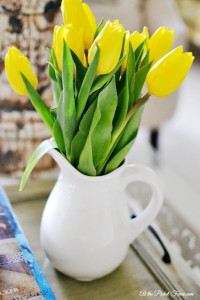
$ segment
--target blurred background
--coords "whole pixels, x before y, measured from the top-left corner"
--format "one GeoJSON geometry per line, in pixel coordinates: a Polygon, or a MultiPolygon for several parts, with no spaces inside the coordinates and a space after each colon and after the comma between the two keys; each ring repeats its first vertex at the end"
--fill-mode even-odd
{"type": "MultiPolygon", "coordinates": [[[[152,97],[147,105],[143,117],[137,143],[130,154],[130,160],[150,164],[152,163],[152,150],[163,164],[172,166],[179,173],[188,180],[195,189],[200,191],[199,179],[200,175],[200,160],[199,156],[200,150],[200,103],[198,87],[199,83],[200,11],[200,0],[170,0],[166,1],[154,0],[87,0],[99,22],[102,17],[109,20],[119,19],[124,26],[132,31],[137,30],[142,31],[144,25],[148,26],[151,35],[160,25],[175,29],[175,38],[174,47],[183,44],[185,51],[192,50],[196,57],[194,65],[188,77],[179,90],[165,99],[156,99],[152,97]]],[[[20,49],[30,60],[39,79],[39,91],[46,103],[51,106],[52,98],[49,79],[47,73],[48,47],[51,47],[52,39],[52,31],[55,24],[62,24],[60,9],[60,0],[36,0],[32,1],[20,0],[0,0],[0,182],[4,185],[12,184],[18,182],[30,156],[38,144],[49,136],[49,132],[43,125],[27,98],[18,96],[10,87],[7,81],[4,68],[4,58],[9,46],[14,45],[20,49]]],[[[54,175],[55,166],[50,157],[46,156],[39,164],[33,173],[32,178],[49,178],[54,175]]]]}
{"type": "MultiPolygon", "coordinates": [[[[54,25],[60,22],[60,0],[46,1],[47,0],[37,1],[13,0],[9,1],[0,0],[0,178],[1,182],[7,184],[11,183],[20,177],[31,154],[40,142],[49,137],[49,132],[42,123],[27,97],[20,96],[12,90],[7,80],[4,68],[4,58],[9,46],[13,45],[20,49],[30,60],[39,81],[39,92],[48,105],[52,106],[52,99],[49,79],[47,73],[47,62],[49,57],[48,48],[51,47],[52,39],[52,32],[54,25]]],[[[52,168],[54,165],[52,160],[47,156],[37,165],[36,173],[52,168]]]]}

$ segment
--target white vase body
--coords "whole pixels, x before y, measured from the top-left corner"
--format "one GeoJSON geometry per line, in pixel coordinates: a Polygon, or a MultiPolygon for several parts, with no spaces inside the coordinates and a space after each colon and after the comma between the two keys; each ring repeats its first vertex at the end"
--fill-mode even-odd
{"type": "Polygon", "coordinates": [[[50,195],[45,207],[42,218],[41,227],[41,243],[48,257],[55,268],[65,274],[83,281],[89,281],[103,276],[109,273],[119,266],[126,256],[130,243],[145,229],[156,216],[163,202],[163,194],[157,177],[151,170],[142,166],[128,165],[125,164],[108,175],[93,177],[84,175],[79,172],[71,165],[66,160],[57,150],[51,150],[50,153],[60,167],[61,171],[60,175],[50,195]],[[129,210],[127,205],[125,189],[128,184],[133,181],[141,181],[147,183],[152,190],[152,197],[147,207],[137,218],[131,219],[129,210]]]}

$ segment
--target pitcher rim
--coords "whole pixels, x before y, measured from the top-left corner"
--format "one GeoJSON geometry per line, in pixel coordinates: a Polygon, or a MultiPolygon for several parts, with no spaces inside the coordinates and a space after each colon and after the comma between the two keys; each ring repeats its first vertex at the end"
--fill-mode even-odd
{"type": "Polygon", "coordinates": [[[82,179],[89,181],[91,180],[96,181],[103,181],[107,179],[109,179],[121,173],[121,172],[127,164],[127,159],[125,158],[122,164],[116,169],[107,174],[94,176],[87,175],[83,173],[82,173],[71,164],[56,148],[49,150],[48,153],[53,157],[60,168],[61,170],[61,166],[60,165],[55,158],[55,155],[59,157],[70,169],[74,174],[82,179]]]}

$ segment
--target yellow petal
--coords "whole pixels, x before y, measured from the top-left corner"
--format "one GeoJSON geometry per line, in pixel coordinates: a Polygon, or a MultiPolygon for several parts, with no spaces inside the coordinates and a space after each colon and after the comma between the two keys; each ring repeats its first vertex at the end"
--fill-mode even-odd
{"type": "Polygon", "coordinates": [[[71,24],[76,27],[77,27],[81,25],[81,20],[80,18],[81,14],[81,10],[82,8],[80,0],[62,0],[61,7],[61,8],[63,19],[64,24],[71,24]]]}
{"type": "Polygon", "coordinates": [[[166,54],[171,50],[174,39],[174,30],[169,30],[165,27],[160,27],[150,38],[148,42],[149,54],[149,60],[154,62],[155,63],[162,57],[166,54]]]}
{"type": "Polygon", "coordinates": [[[94,16],[91,10],[88,6],[87,4],[83,3],[79,0],[63,0],[62,2],[61,9],[63,17],[63,20],[65,25],[70,24],[74,26],[77,30],[81,29],[83,33],[83,37],[84,47],[85,49],[89,49],[94,39],[94,37],[96,29],[96,21],[94,16]]]}
{"type": "Polygon", "coordinates": [[[64,37],[67,43],[69,48],[75,53],[83,65],[85,65],[86,60],[85,57],[83,41],[83,37],[82,30],[75,29],[75,27],[71,25],[67,25],[69,26],[65,26],[65,37],[64,37]]]}
{"type": "Polygon", "coordinates": [[[86,3],[82,3],[82,8],[83,6],[84,11],[86,14],[92,29],[93,33],[94,34],[96,30],[97,26],[96,20],[95,17],[90,8],[86,3]]]}
{"type": "Polygon", "coordinates": [[[55,26],[54,31],[53,43],[53,47],[57,61],[58,67],[61,72],[62,68],[62,64],[63,46],[63,41],[65,40],[68,46],[77,56],[84,66],[86,62],[84,51],[83,40],[82,32],[80,29],[76,29],[73,25],[68,24],[68,25],[55,26]]]}

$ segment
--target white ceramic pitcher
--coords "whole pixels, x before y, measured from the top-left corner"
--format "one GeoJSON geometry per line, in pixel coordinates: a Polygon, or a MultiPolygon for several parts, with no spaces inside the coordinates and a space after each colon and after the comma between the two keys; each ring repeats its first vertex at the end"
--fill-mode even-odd
{"type": "Polygon", "coordinates": [[[42,218],[41,227],[41,243],[48,257],[55,268],[63,273],[82,281],[90,281],[108,274],[121,264],[127,253],[129,245],[151,222],[155,218],[159,211],[163,202],[163,193],[158,178],[152,170],[143,166],[127,165],[126,162],[120,167],[108,175],[93,177],[84,175],[77,171],[58,151],[53,149],[49,152],[58,164],[61,170],[61,172],[56,184],[51,193],[45,207],[42,218]],[[152,197],[148,205],[137,218],[131,219],[129,210],[127,206],[127,201],[125,189],[128,184],[134,181],[140,181],[148,184],[152,191],[152,197]]]}

